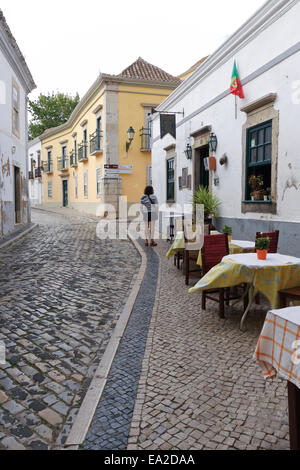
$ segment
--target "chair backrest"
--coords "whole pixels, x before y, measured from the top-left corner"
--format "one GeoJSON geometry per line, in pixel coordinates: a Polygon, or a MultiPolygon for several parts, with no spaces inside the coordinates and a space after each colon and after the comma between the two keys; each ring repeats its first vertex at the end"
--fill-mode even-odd
{"type": "Polygon", "coordinates": [[[259,232],[256,234],[256,238],[270,238],[270,244],[269,253],[277,253],[278,249],[279,236],[280,234],[279,230],[273,232],[269,232],[263,233],[259,232]]]}
{"type": "Polygon", "coordinates": [[[219,235],[210,235],[204,237],[204,244],[202,250],[202,265],[203,275],[210,271],[213,267],[217,265],[222,261],[223,257],[229,255],[229,251],[228,236],[227,234],[223,234],[219,235]]]}

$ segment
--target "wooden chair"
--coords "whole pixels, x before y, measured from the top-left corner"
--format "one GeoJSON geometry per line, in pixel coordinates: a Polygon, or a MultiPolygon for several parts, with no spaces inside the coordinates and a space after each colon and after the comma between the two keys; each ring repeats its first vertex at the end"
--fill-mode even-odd
{"type": "Polygon", "coordinates": [[[300,287],[296,287],[294,288],[283,290],[279,292],[280,304],[280,308],[285,308],[288,306],[288,302],[291,301],[299,301],[300,303],[300,287]]]}
{"type": "Polygon", "coordinates": [[[203,273],[202,270],[201,266],[198,266],[197,263],[200,249],[196,250],[190,250],[186,249],[184,253],[185,276],[185,283],[188,287],[189,286],[190,280],[190,275],[193,274],[198,273],[200,277],[201,277],[203,273]],[[192,269],[191,267],[192,264],[196,267],[192,269]]]}
{"type": "Polygon", "coordinates": [[[277,231],[265,233],[258,232],[256,235],[256,239],[259,238],[270,238],[270,244],[269,253],[277,253],[278,249],[278,247],[279,237],[280,233],[278,229],[277,231]]]}
{"type": "MultiPolygon", "coordinates": [[[[225,233],[221,235],[213,235],[204,237],[204,244],[202,250],[202,267],[203,275],[207,274],[213,267],[217,265],[222,261],[223,257],[229,255],[229,248],[228,237],[225,233]]],[[[229,296],[230,289],[218,288],[220,289],[216,289],[202,292],[202,309],[206,311],[206,300],[208,299],[219,303],[219,314],[220,318],[225,318],[225,301],[229,304],[229,296]],[[219,294],[218,298],[210,296],[215,293],[219,294]],[[226,292],[229,294],[225,296],[226,292]]]]}

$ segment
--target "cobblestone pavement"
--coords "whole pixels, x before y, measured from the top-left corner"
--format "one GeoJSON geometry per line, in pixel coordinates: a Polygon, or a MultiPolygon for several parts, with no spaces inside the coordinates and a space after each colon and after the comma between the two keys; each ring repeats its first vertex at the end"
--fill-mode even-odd
{"type": "Polygon", "coordinates": [[[147,267],[143,282],[131,314],[127,327],[112,365],[108,380],[83,447],[86,450],[126,450],[128,442],[129,431],[133,413],[144,354],[155,298],[158,274],[158,256],[150,247],[147,251],[147,267]]]}
{"type": "Polygon", "coordinates": [[[242,310],[242,304],[229,309],[226,321],[219,319],[215,304],[209,302],[207,312],[201,311],[200,294],[189,295],[181,272],[175,268],[173,262],[166,259],[167,246],[166,242],[161,242],[157,250],[160,256],[161,263],[156,302],[152,318],[142,369],[134,414],[132,419],[128,450],[179,450],[216,449],[261,450],[259,449],[289,450],[286,382],[278,378],[274,382],[266,384],[259,365],[252,359],[268,306],[263,304],[254,308],[247,320],[247,331],[242,333],[239,328],[242,310]]]}
{"type": "Polygon", "coordinates": [[[126,241],[100,241],[96,236],[96,223],[94,219],[72,212],[65,210],[53,214],[40,211],[33,211],[33,222],[40,224],[34,231],[14,245],[0,251],[0,339],[6,344],[6,364],[0,367],[0,449],[47,449],[59,447],[64,443],[92,378],[104,352],[113,329],[133,284],[140,265],[140,257],[132,244],[126,241]]]}

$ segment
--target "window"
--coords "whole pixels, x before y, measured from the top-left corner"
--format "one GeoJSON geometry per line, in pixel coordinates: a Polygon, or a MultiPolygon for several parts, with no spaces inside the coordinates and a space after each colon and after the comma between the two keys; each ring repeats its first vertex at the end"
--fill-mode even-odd
{"type": "Polygon", "coordinates": [[[62,146],[62,169],[66,169],[67,167],[67,148],[66,146],[62,146]]]}
{"type": "Polygon", "coordinates": [[[167,161],[167,202],[175,202],[175,160],[176,159],[172,158],[168,160],[167,161]]]}
{"type": "Polygon", "coordinates": [[[48,199],[51,199],[52,197],[53,192],[52,191],[52,186],[53,188],[52,183],[52,181],[48,181],[48,199]]]}
{"type": "Polygon", "coordinates": [[[48,150],[47,153],[47,171],[50,172],[52,171],[52,150],[48,150]]]}
{"type": "Polygon", "coordinates": [[[247,129],[246,173],[246,192],[245,197],[247,201],[251,201],[251,193],[252,189],[249,185],[249,178],[253,175],[258,176],[262,176],[264,185],[262,189],[266,190],[271,187],[272,159],[272,121],[268,121],[260,125],[247,129]]]}
{"type": "Polygon", "coordinates": [[[87,129],[84,129],[83,133],[83,137],[84,151],[84,158],[87,158],[87,129]]]}
{"type": "Polygon", "coordinates": [[[75,179],[75,199],[78,199],[78,177],[76,174],[75,179]]]}
{"type": "Polygon", "coordinates": [[[101,194],[101,167],[98,167],[96,171],[96,184],[97,192],[97,196],[98,198],[101,194]]]}
{"type": "Polygon", "coordinates": [[[87,198],[88,198],[88,174],[86,171],[84,174],[84,197],[87,198]]]}
{"type": "Polygon", "coordinates": [[[14,134],[18,137],[19,137],[20,125],[20,94],[18,85],[14,82],[13,81],[12,90],[12,130],[14,134]]]}

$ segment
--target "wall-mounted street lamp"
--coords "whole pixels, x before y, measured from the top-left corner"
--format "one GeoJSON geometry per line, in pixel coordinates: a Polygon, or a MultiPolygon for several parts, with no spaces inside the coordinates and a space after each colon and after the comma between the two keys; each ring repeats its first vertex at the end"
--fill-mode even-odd
{"type": "Polygon", "coordinates": [[[126,142],[126,152],[128,153],[130,147],[133,140],[134,140],[135,132],[132,126],[129,128],[127,133],[129,142],[126,142]]]}
{"type": "Polygon", "coordinates": [[[210,134],[209,143],[209,148],[212,153],[216,152],[216,151],[218,144],[217,136],[213,133],[210,134]]]}
{"type": "Polygon", "coordinates": [[[186,157],[188,160],[192,160],[193,150],[190,144],[191,143],[188,143],[184,152],[186,156],[186,157]]]}

